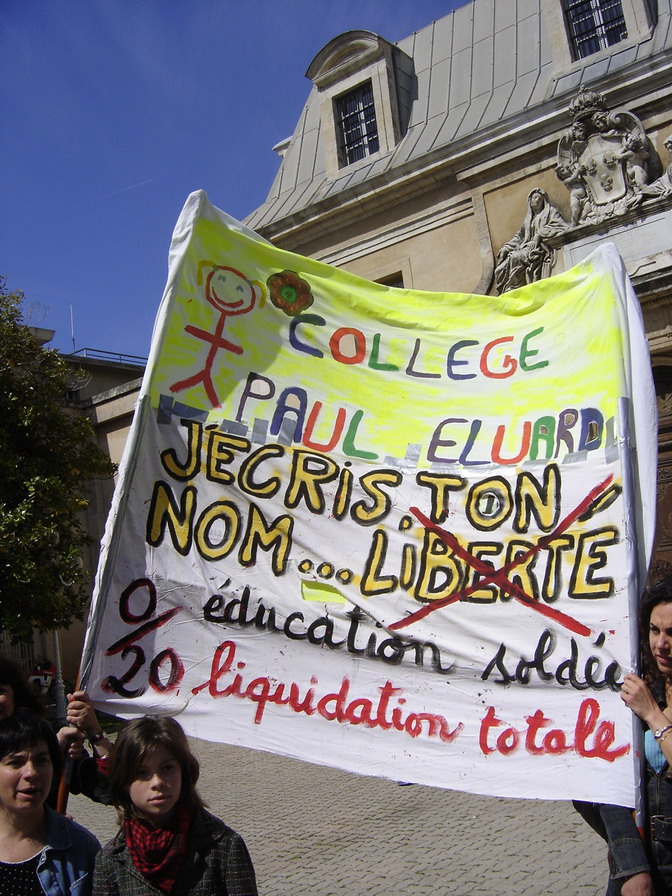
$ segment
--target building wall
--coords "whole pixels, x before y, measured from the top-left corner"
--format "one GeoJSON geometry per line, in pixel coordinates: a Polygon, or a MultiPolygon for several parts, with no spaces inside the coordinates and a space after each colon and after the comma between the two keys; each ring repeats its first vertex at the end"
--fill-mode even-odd
{"type": "Polygon", "coordinates": [[[395,244],[345,262],[339,266],[349,271],[370,280],[380,280],[397,271],[402,273],[405,288],[435,291],[439,289],[454,292],[471,293],[483,274],[473,213],[456,221],[430,229],[416,236],[400,240],[395,244]]]}
{"type": "MultiPolygon", "coordinates": [[[[672,0],[622,0],[628,26],[627,40],[578,61],[571,58],[559,0],[535,0],[514,4],[474,0],[395,45],[365,31],[339,35],[317,54],[306,73],[313,85],[292,137],[281,144],[282,164],[265,203],[248,217],[247,224],[280,247],[326,261],[371,280],[384,280],[401,273],[405,287],[436,291],[497,294],[493,276],[498,251],[522,227],[529,191],[541,187],[567,222],[571,219],[570,192],[556,175],[559,145],[572,123],[571,107],[582,87],[602,94],[608,109],[637,115],[663,170],[672,162],[665,140],[672,132],[672,0]],[[381,111],[381,151],[341,168],[334,140],[333,101],[339,90],[352,87],[370,76],[381,111]]],[[[651,198],[623,214],[577,225],[553,242],[554,273],[565,270],[599,241],[614,240],[623,256],[641,302],[650,345],[660,413],[659,509],[656,569],[672,562],[672,197],[651,198]]],[[[118,463],[128,434],[139,383],[125,385],[99,377],[82,391],[101,446],[118,463]]],[[[111,495],[107,486],[96,485],[89,516],[89,529],[99,541],[111,495]]],[[[73,678],[79,657],[83,625],[64,634],[66,676],[73,678]]],[[[95,569],[95,548],[87,562],[95,569]]]]}
{"type": "MultiPolygon", "coordinates": [[[[248,217],[247,223],[278,246],[332,263],[374,281],[401,272],[406,287],[452,292],[498,293],[493,276],[498,251],[522,227],[529,192],[541,187],[567,222],[571,221],[570,191],[555,173],[573,120],[573,109],[582,88],[601,95],[610,113],[631,113],[640,120],[649,140],[650,158],[664,170],[672,163],[672,154],[665,141],[672,133],[672,13],[669,0],[621,0],[628,34],[620,42],[574,60],[560,0],[531,0],[524,4],[494,4],[488,0],[474,0],[390,48],[383,37],[359,31],[341,35],[320,50],[306,72],[313,85],[291,139],[283,144],[283,160],[265,203],[248,217]],[[384,104],[394,106],[394,81],[400,69],[405,73],[397,98],[398,130],[385,132],[386,149],[340,168],[334,146],[333,100],[341,89],[378,75],[386,64],[393,87],[384,104]]],[[[672,195],[654,198],[596,220],[583,220],[554,242],[554,274],[568,269],[600,242],[613,241],[621,253],[640,300],[650,346],[660,412],[659,523],[656,557],[658,565],[672,560],[672,195]]]]}
{"type": "MultiPolygon", "coordinates": [[[[79,405],[78,410],[89,418],[93,426],[99,447],[106,453],[115,464],[119,464],[127,441],[141,382],[137,374],[143,370],[136,365],[126,369],[125,374],[116,368],[106,370],[103,364],[96,365],[95,374],[86,383],[83,396],[73,395],[72,400],[79,405]],[[105,386],[114,381],[114,387],[97,392],[96,385],[105,386]]],[[[106,479],[91,482],[88,496],[89,502],[85,515],[84,525],[92,539],[83,559],[84,565],[88,573],[90,589],[92,593],[100,546],[113,495],[115,481],[106,479]]],[[[69,628],[59,631],[59,637],[64,679],[71,684],[76,684],[86,628],[88,609],[87,605],[83,619],[73,622],[69,628]]],[[[37,636],[34,650],[37,656],[52,654],[52,644],[37,636]]]]}

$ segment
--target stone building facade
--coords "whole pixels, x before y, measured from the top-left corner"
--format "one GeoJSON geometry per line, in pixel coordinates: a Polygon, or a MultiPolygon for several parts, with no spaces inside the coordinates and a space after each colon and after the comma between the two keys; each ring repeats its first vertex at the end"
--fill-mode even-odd
{"type": "Polygon", "coordinates": [[[292,136],[275,147],[283,159],[266,201],[245,222],[279,247],[314,257],[391,286],[494,295],[571,267],[602,242],[613,241],[621,253],[642,306],[659,403],[659,503],[656,569],[672,559],[672,0],[473,0],[395,44],[372,32],[352,31],[339,35],[318,52],[305,73],[313,85],[292,136]]]}
{"type": "MultiPolygon", "coordinates": [[[[658,526],[654,564],[658,571],[672,563],[672,0],[468,0],[459,9],[396,43],[366,30],[341,33],[318,52],[305,73],[313,84],[292,136],[274,146],[282,160],[266,201],[246,218],[246,224],[280,247],[316,258],[393,287],[494,295],[571,267],[603,241],[613,241],[621,253],[642,306],[658,398],[659,416],[658,526]]],[[[106,381],[102,366],[90,361],[91,380],[71,398],[93,420],[101,446],[119,462],[140,384],[141,367],[113,371],[122,380],[106,381]]],[[[66,677],[76,673],[83,626],[75,626],[65,640],[66,677]]],[[[97,495],[90,509],[89,530],[100,539],[110,495],[97,495]]]]}

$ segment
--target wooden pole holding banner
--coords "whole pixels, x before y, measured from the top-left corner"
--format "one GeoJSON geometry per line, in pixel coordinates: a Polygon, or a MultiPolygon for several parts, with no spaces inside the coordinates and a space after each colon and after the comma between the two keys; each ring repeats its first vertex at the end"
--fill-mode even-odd
{"type": "MultiPolygon", "coordinates": [[[[647,571],[644,564],[640,539],[643,531],[641,504],[637,499],[637,494],[633,484],[633,470],[636,447],[632,444],[631,429],[631,410],[629,400],[621,397],[618,401],[619,421],[621,429],[620,450],[622,463],[623,491],[625,513],[624,526],[626,541],[631,547],[628,553],[630,590],[629,597],[629,616],[632,671],[639,674],[641,661],[639,653],[638,607],[647,571]]],[[[642,721],[633,711],[632,715],[633,733],[633,753],[635,764],[635,820],[641,836],[646,840],[646,810],[644,790],[645,780],[644,730],[642,721]]]]}
{"type": "MultiPolygon", "coordinates": [[[[67,701],[62,671],[60,644],[57,631],[53,631],[53,644],[55,668],[55,676],[54,691],[56,707],[56,720],[59,726],[67,723],[67,701]]],[[[59,785],[56,808],[59,813],[66,814],[72,771],[72,759],[67,751],[65,758],[64,767],[59,785]]]]}

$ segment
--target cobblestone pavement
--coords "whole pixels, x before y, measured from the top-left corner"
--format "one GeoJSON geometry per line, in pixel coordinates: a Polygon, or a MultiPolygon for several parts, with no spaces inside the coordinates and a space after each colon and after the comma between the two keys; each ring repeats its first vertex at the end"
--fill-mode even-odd
{"type": "MultiPolygon", "coordinates": [[[[606,847],[575,812],[570,803],[487,798],[415,785],[402,787],[391,781],[365,777],[242,748],[191,741],[202,764],[200,791],[211,811],[237,830],[245,839],[253,859],[261,896],[372,896],[394,894],[418,896],[599,896],[606,890],[606,847]]],[[[67,811],[105,842],[117,829],[114,809],[97,805],[82,797],[71,796],[67,811]]]]}

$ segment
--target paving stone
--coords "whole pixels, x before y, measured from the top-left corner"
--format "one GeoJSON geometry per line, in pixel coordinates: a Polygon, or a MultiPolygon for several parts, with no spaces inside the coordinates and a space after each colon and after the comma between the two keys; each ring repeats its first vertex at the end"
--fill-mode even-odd
{"type": "MultiPolygon", "coordinates": [[[[211,811],[236,829],[245,839],[253,859],[261,896],[295,896],[300,892],[318,896],[388,896],[399,893],[424,896],[602,896],[607,884],[606,847],[571,807],[571,803],[490,798],[415,785],[404,787],[388,780],[355,775],[257,751],[192,740],[194,751],[201,759],[200,791],[211,811]]],[[[116,812],[79,796],[71,796],[68,811],[105,843],[116,832],[116,812]]]]}

